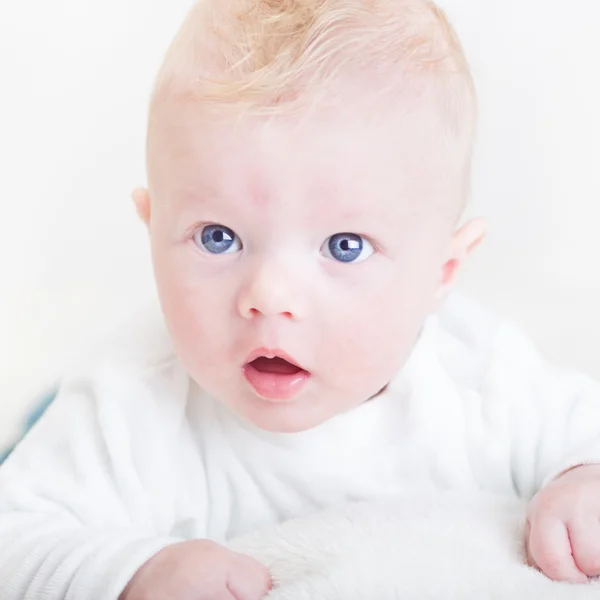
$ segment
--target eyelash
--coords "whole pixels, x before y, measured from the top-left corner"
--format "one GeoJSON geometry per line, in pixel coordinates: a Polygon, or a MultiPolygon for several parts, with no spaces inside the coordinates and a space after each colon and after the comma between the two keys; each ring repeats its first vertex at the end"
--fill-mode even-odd
{"type": "MultiPolygon", "coordinates": [[[[202,248],[196,241],[196,237],[204,232],[208,226],[217,226],[229,230],[240,240],[241,244],[240,251],[244,247],[243,243],[235,231],[226,226],[219,223],[199,223],[190,228],[186,234],[185,239],[194,245],[195,248],[204,254],[209,254],[215,256],[219,256],[222,254],[232,254],[231,252],[217,253],[212,253],[207,250],[202,248]]],[[[366,260],[373,254],[381,253],[381,246],[372,241],[370,237],[366,235],[352,232],[342,232],[333,234],[325,239],[320,249],[321,255],[335,262],[345,264],[344,261],[336,260],[335,258],[327,256],[323,253],[322,249],[330,240],[336,236],[350,235],[354,235],[359,237],[370,245],[372,249],[372,254],[361,260],[348,261],[349,264],[357,264],[366,260]]]]}

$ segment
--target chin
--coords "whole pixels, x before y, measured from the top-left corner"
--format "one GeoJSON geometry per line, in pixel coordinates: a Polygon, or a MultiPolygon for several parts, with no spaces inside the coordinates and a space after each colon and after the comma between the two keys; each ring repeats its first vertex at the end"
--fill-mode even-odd
{"type": "Polygon", "coordinates": [[[333,415],[297,414],[298,410],[284,410],[291,407],[279,407],[278,405],[277,409],[285,409],[274,411],[274,414],[267,414],[271,411],[261,412],[242,413],[242,416],[260,429],[273,433],[286,433],[291,434],[304,432],[317,427],[335,416],[333,415]]]}

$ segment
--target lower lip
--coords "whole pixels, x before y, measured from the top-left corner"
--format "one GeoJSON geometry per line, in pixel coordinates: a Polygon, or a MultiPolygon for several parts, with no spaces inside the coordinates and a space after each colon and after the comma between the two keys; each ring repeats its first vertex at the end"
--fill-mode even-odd
{"type": "Polygon", "coordinates": [[[288,401],[293,399],[304,387],[310,378],[310,374],[303,370],[293,374],[280,374],[263,372],[259,371],[250,364],[243,368],[244,375],[246,379],[258,395],[263,398],[272,401],[288,401]]]}

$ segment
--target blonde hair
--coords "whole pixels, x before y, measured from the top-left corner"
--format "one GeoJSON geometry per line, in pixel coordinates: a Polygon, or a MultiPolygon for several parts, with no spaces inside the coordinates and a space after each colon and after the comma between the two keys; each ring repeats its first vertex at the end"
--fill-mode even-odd
{"type": "Polygon", "coordinates": [[[192,9],[173,42],[158,75],[151,101],[151,114],[165,102],[198,103],[202,111],[223,113],[228,110],[269,115],[288,114],[314,104],[348,104],[348,88],[338,83],[348,83],[361,95],[368,95],[370,104],[384,96],[394,99],[408,91],[431,92],[442,123],[454,144],[461,140],[469,156],[474,133],[476,114],[476,98],[472,77],[459,40],[443,12],[431,0],[200,0],[192,9]]]}

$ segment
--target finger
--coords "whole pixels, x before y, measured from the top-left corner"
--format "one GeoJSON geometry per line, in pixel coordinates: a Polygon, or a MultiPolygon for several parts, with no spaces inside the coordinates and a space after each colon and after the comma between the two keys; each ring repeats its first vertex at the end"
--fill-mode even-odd
{"type": "Polygon", "coordinates": [[[245,555],[238,555],[237,559],[233,562],[232,569],[228,576],[228,588],[234,596],[236,600],[262,600],[268,593],[271,589],[272,585],[271,577],[267,568],[257,561],[245,555]]]}
{"type": "Polygon", "coordinates": [[[572,555],[568,532],[565,524],[557,520],[539,519],[531,523],[531,532],[528,545],[532,563],[547,576],[552,580],[576,583],[588,582],[587,576],[578,569],[572,555]]]}
{"type": "Polygon", "coordinates": [[[595,521],[589,522],[568,524],[568,528],[574,560],[579,570],[584,573],[589,577],[595,577],[600,575],[600,523],[595,521]]]}

